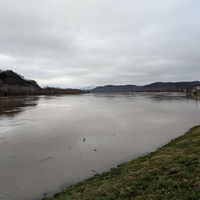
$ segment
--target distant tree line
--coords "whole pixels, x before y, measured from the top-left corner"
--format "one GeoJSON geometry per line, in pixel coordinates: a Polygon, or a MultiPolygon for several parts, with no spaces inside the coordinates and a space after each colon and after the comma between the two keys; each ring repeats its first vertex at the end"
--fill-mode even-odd
{"type": "Polygon", "coordinates": [[[77,89],[64,89],[60,88],[48,87],[44,87],[46,88],[42,89],[41,93],[45,95],[49,95],[60,94],[75,94],[86,93],[85,91],[77,89]]]}
{"type": "Polygon", "coordinates": [[[65,89],[49,87],[42,88],[38,85],[36,81],[27,79],[25,78],[21,75],[16,73],[11,70],[6,70],[4,71],[0,70],[0,96],[11,96],[30,95],[55,95],[62,94],[77,94],[84,93],[84,91],[76,89],[65,89]]]}
{"type": "Polygon", "coordinates": [[[20,86],[0,85],[0,96],[12,96],[29,95],[51,95],[68,94],[79,94],[84,93],[86,92],[81,90],[75,89],[66,89],[56,88],[50,87],[42,88],[26,87],[20,86]]]}

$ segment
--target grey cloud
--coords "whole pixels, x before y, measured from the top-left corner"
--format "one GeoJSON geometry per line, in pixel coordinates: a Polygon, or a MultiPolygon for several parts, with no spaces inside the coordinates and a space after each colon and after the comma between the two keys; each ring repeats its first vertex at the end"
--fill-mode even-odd
{"type": "Polygon", "coordinates": [[[42,85],[50,85],[66,87],[71,86],[75,87],[79,86],[113,84],[145,84],[156,81],[166,81],[197,80],[199,71],[199,59],[200,48],[199,44],[200,24],[198,20],[199,16],[200,2],[197,0],[171,0],[165,1],[155,0],[151,1],[145,0],[132,0],[128,1],[114,0],[88,0],[84,1],[80,0],[41,0],[30,1],[24,0],[8,1],[0,0],[0,68],[5,69],[11,69],[29,78],[35,79],[42,85]]]}

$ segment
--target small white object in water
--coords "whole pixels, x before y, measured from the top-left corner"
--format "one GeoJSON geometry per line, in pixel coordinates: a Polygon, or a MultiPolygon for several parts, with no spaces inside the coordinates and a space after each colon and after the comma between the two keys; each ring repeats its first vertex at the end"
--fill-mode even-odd
{"type": "Polygon", "coordinates": [[[11,192],[10,191],[6,191],[5,194],[10,194],[11,192]]]}

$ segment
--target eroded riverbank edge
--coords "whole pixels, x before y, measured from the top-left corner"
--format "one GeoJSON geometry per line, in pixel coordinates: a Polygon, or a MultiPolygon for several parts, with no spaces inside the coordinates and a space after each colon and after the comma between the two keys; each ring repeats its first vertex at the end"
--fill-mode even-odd
{"type": "Polygon", "coordinates": [[[195,126],[183,135],[173,140],[164,146],[153,152],[135,159],[129,162],[121,164],[119,166],[101,174],[96,174],[95,176],[84,181],[68,187],[61,192],[51,197],[42,198],[45,200],[90,199],[167,199],[200,199],[200,126],[195,126]]]}

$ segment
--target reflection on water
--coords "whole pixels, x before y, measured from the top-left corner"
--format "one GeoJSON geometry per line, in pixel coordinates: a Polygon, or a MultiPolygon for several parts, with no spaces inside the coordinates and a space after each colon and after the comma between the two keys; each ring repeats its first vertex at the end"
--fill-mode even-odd
{"type": "Polygon", "coordinates": [[[7,97],[1,97],[0,100],[0,116],[5,115],[3,116],[13,117],[23,111],[25,106],[26,107],[37,106],[37,102],[39,98],[37,97],[11,97],[5,98],[7,97]]]}
{"type": "Polygon", "coordinates": [[[190,101],[195,102],[196,109],[198,109],[198,103],[200,99],[200,96],[198,96],[194,94],[177,93],[156,93],[148,95],[149,97],[155,101],[176,101],[176,100],[178,101],[187,99],[187,104],[190,101]]]}
{"type": "Polygon", "coordinates": [[[0,131],[0,199],[7,200],[11,200],[36,199],[46,193],[49,195],[59,191],[62,187],[102,172],[116,166],[120,163],[134,158],[147,152],[152,151],[174,138],[179,136],[191,127],[199,124],[200,112],[197,106],[200,100],[178,93],[130,93],[126,94],[87,94],[75,96],[49,96],[18,98],[5,98],[1,99],[0,131]],[[6,114],[10,112],[14,115],[6,114]]]}

